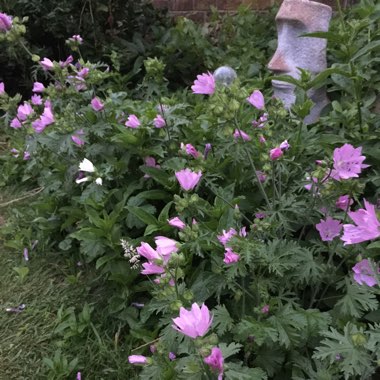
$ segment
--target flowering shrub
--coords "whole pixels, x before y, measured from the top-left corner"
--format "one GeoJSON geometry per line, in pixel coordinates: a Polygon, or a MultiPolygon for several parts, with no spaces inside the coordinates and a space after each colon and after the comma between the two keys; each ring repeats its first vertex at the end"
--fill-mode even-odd
{"type": "MultiPolygon", "coordinates": [[[[265,379],[270,378],[367,378],[375,373],[380,358],[379,313],[379,218],[376,212],[379,182],[376,168],[380,161],[377,136],[378,117],[371,112],[372,102],[360,104],[361,125],[358,121],[356,94],[344,91],[341,104],[335,100],[329,113],[314,125],[307,126],[302,122],[312,106],[303,95],[310,85],[321,86],[331,74],[347,78],[350,74],[331,70],[312,80],[305,72],[299,82],[298,100],[290,112],[283,109],[279,101],[269,96],[270,89],[259,88],[243,78],[236,78],[228,85],[209,72],[199,74],[189,92],[166,95],[163,63],[152,58],[144,63],[148,73],[141,87],[147,90],[146,100],[135,100],[125,91],[113,90],[124,77],[104,65],[87,62],[75,52],[62,63],[44,57],[38,61],[40,69],[52,79],[48,86],[33,85],[35,97],[21,103],[20,98],[7,96],[5,83],[0,98],[5,130],[12,145],[1,174],[3,183],[17,182],[41,188],[40,196],[31,205],[15,212],[4,232],[10,245],[21,253],[38,239],[37,251],[53,249],[67,255],[79,256],[87,264],[93,263],[115,290],[108,301],[109,315],[119,320],[125,341],[135,348],[129,353],[129,363],[143,367],[139,375],[144,379],[171,378],[265,379]],[[338,108],[344,105],[352,115],[347,120],[342,109],[340,122],[336,121],[338,108]]],[[[367,48],[366,58],[371,59],[374,50],[367,48]]]]}

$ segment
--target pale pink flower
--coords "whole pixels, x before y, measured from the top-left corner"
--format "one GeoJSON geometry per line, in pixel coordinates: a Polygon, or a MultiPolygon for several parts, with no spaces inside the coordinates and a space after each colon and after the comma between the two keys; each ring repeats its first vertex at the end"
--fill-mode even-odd
{"type": "Polygon", "coordinates": [[[138,128],[141,124],[140,120],[138,119],[136,115],[132,114],[130,114],[125,124],[125,126],[132,128],[138,128]]]}
{"type": "Polygon", "coordinates": [[[0,82],[0,95],[6,94],[5,93],[5,87],[4,82],[0,82]]]}
{"type": "Polygon", "coordinates": [[[227,247],[225,250],[225,252],[223,262],[228,265],[231,264],[235,263],[240,260],[240,256],[234,252],[233,252],[231,248],[227,247]]]}
{"type": "Polygon", "coordinates": [[[205,304],[202,304],[201,309],[196,302],[192,304],[191,310],[187,310],[181,306],[180,313],[179,317],[172,319],[174,323],[172,327],[183,334],[188,336],[194,339],[198,337],[203,337],[207,332],[211,326],[213,317],[210,314],[209,310],[205,304]]]}
{"type": "Polygon", "coordinates": [[[10,128],[11,127],[15,129],[21,128],[22,126],[22,125],[19,119],[17,117],[13,119],[12,119],[10,124],[10,128]]]}
{"type": "Polygon", "coordinates": [[[369,167],[362,162],[367,158],[361,155],[362,151],[362,147],[355,148],[350,144],[344,144],[341,148],[337,148],[334,150],[333,157],[334,164],[333,165],[333,170],[331,174],[331,177],[337,180],[343,179],[356,178],[361,173],[362,169],[369,167]]]}
{"type": "MultiPolygon", "coordinates": [[[[311,180],[313,181],[313,182],[306,185],[304,185],[304,188],[309,191],[313,188],[313,185],[315,189],[316,185],[317,183],[318,185],[318,178],[314,177],[313,176],[311,180]]],[[[310,177],[305,178],[308,180],[310,180],[310,177]]]]}
{"type": "Polygon", "coordinates": [[[264,136],[260,136],[259,138],[259,142],[262,144],[263,144],[267,141],[266,140],[264,136]]]}
{"type": "Polygon", "coordinates": [[[280,149],[284,150],[288,150],[290,147],[290,145],[287,140],[285,140],[280,144],[279,148],[280,146],[280,149]]]}
{"type": "Polygon", "coordinates": [[[41,62],[40,60],[40,64],[45,71],[51,70],[55,67],[54,66],[53,62],[49,59],[45,57],[41,62]]]}
{"type": "Polygon", "coordinates": [[[221,235],[218,235],[217,237],[220,243],[224,245],[225,246],[231,238],[237,234],[237,232],[235,229],[231,228],[227,231],[223,230],[221,235]]]}
{"type": "Polygon", "coordinates": [[[23,256],[25,261],[29,261],[29,252],[27,248],[25,247],[23,251],[23,256]]]}
{"type": "Polygon", "coordinates": [[[178,252],[178,245],[177,247],[178,242],[172,239],[162,236],[156,236],[155,239],[156,246],[157,246],[156,250],[160,256],[168,256],[174,253],[178,252]]]}
{"type": "Polygon", "coordinates": [[[72,135],[71,138],[74,143],[78,146],[83,146],[85,143],[86,142],[79,137],[81,136],[76,135],[72,135]]]}
{"type": "Polygon", "coordinates": [[[38,82],[34,82],[33,88],[32,91],[36,93],[42,93],[45,89],[45,85],[44,87],[43,83],[38,82]]]}
{"type": "Polygon", "coordinates": [[[95,97],[91,100],[91,107],[92,107],[94,111],[98,112],[104,109],[104,105],[99,98],[95,97]]]}
{"type": "Polygon", "coordinates": [[[267,176],[264,172],[260,171],[256,171],[256,173],[260,182],[262,183],[266,181],[267,176]]]}
{"type": "Polygon", "coordinates": [[[148,243],[144,242],[142,242],[140,246],[136,248],[137,251],[140,256],[142,256],[151,261],[161,259],[161,257],[148,243]]]}
{"type": "Polygon", "coordinates": [[[33,113],[34,113],[34,111],[30,104],[26,102],[24,102],[23,105],[20,105],[17,110],[17,118],[22,121],[25,121],[28,117],[30,115],[33,113]]]}
{"type": "MultiPolygon", "coordinates": [[[[194,146],[190,144],[187,144],[183,147],[187,154],[193,156],[191,157],[195,158],[195,159],[199,157],[199,153],[194,146]]],[[[181,149],[183,145],[184,144],[181,144],[181,149]]]]}
{"type": "Polygon", "coordinates": [[[148,363],[147,358],[146,356],[140,355],[132,355],[128,357],[128,360],[130,364],[146,364],[148,363]]]}
{"type": "Polygon", "coordinates": [[[342,229],[342,225],[340,221],[332,219],[331,217],[327,217],[325,221],[321,219],[319,224],[316,225],[316,229],[319,231],[321,239],[324,241],[332,241],[335,237],[339,236],[340,233],[342,229]]]}
{"type": "Polygon", "coordinates": [[[69,41],[77,43],[79,45],[81,45],[83,42],[83,38],[79,35],[73,35],[70,39],[69,37],[69,41]]]}
{"type": "Polygon", "coordinates": [[[197,75],[197,79],[194,81],[194,85],[191,88],[194,94],[203,94],[212,95],[215,91],[215,80],[213,75],[209,72],[208,73],[204,73],[201,75],[197,75]]]}
{"type": "Polygon", "coordinates": [[[23,156],[23,160],[25,160],[25,161],[30,159],[31,157],[30,152],[26,151],[25,151],[23,156]]]}
{"type": "Polygon", "coordinates": [[[17,149],[13,148],[12,147],[11,152],[13,156],[13,157],[17,158],[19,155],[19,151],[17,149]]]}
{"type": "Polygon", "coordinates": [[[5,32],[9,31],[12,27],[12,17],[4,13],[0,13],[0,32],[5,32]]]}
{"type": "Polygon", "coordinates": [[[51,103],[47,101],[45,103],[45,107],[43,113],[40,117],[40,118],[32,122],[32,126],[34,129],[36,133],[41,133],[46,127],[47,126],[55,122],[55,119],[53,113],[52,114],[51,103]]]}
{"type": "Polygon", "coordinates": [[[82,379],[81,374],[81,372],[77,372],[77,374],[76,378],[77,376],[76,380],[81,380],[82,379]]]}
{"type": "Polygon", "coordinates": [[[352,212],[352,211],[347,213],[356,225],[348,224],[343,225],[344,231],[343,235],[341,239],[344,241],[344,245],[355,244],[370,240],[380,237],[380,223],[377,217],[376,213],[375,206],[364,200],[365,209],[360,209],[356,211],[352,212]]]}
{"type": "MultiPolygon", "coordinates": [[[[354,279],[358,284],[363,285],[363,283],[371,287],[376,285],[377,283],[376,275],[367,259],[363,259],[363,260],[357,263],[352,269],[354,273],[354,279]]],[[[380,273],[378,267],[377,269],[378,273],[380,273]]]]}
{"type": "Polygon", "coordinates": [[[157,114],[153,121],[154,126],[157,128],[161,128],[165,126],[166,124],[165,119],[159,114],[157,114]]]}
{"type": "Polygon", "coordinates": [[[177,228],[181,230],[185,228],[186,224],[178,217],[174,217],[168,220],[169,225],[170,225],[177,228]]]}
{"type": "Polygon", "coordinates": [[[247,235],[246,227],[245,226],[241,228],[239,232],[239,236],[244,237],[248,236],[247,235]]]}
{"type": "Polygon", "coordinates": [[[224,363],[224,359],[222,353],[222,351],[217,347],[213,347],[210,355],[204,358],[204,362],[208,365],[214,370],[218,372],[218,380],[222,380],[223,379],[223,375],[224,369],[223,370],[224,363]]]}
{"type": "Polygon", "coordinates": [[[71,63],[72,63],[74,59],[72,55],[69,55],[65,61],[60,61],[59,63],[61,68],[65,68],[66,67],[71,63]]]}
{"type": "Polygon", "coordinates": [[[264,109],[265,105],[265,102],[263,94],[259,90],[255,90],[246,100],[253,106],[259,110],[264,109]]]}
{"type": "Polygon", "coordinates": [[[236,140],[240,138],[241,138],[245,141],[250,141],[251,139],[251,138],[248,134],[241,130],[235,129],[234,134],[233,132],[233,136],[236,140]]]}
{"type": "Polygon", "coordinates": [[[269,156],[272,161],[279,159],[283,154],[283,152],[281,148],[277,147],[275,148],[270,150],[269,156]]]}
{"type": "Polygon", "coordinates": [[[342,195],[344,196],[340,196],[336,202],[336,207],[344,211],[346,211],[348,207],[352,205],[353,204],[353,200],[351,199],[349,195],[342,195]]]}
{"type": "Polygon", "coordinates": [[[142,264],[142,265],[144,269],[141,272],[141,274],[145,275],[156,274],[161,274],[165,272],[165,270],[163,267],[153,263],[149,262],[145,263],[142,264]]]}
{"type": "Polygon", "coordinates": [[[270,309],[270,307],[267,303],[267,305],[265,305],[261,308],[261,312],[264,314],[268,314],[270,309]]]}
{"type": "Polygon", "coordinates": [[[83,79],[82,80],[86,77],[87,77],[88,73],[89,73],[90,69],[86,67],[83,68],[79,71],[77,73],[77,77],[75,78],[79,79],[83,79]]]}
{"type": "Polygon", "coordinates": [[[194,172],[187,168],[175,173],[175,175],[179,183],[183,190],[188,191],[193,190],[196,186],[200,180],[202,176],[202,172],[200,171],[198,172],[194,172]]]}
{"type": "Polygon", "coordinates": [[[42,105],[43,103],[41,96],[35,94],[31,97],[31,101],[33,105],[42,105]]]}

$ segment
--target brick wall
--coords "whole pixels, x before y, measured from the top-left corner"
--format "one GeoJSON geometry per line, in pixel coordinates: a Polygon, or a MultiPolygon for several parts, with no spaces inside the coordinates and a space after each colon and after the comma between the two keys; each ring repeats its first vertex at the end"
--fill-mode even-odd
{"type": "MultiPolygon", "coordinates": [[[[186,16],[196,21],[200,21],[201,22],[206,20],[211,6],[216,7],[219,11],[226,12],[236,10],[239,5],[248,5],[257,10],[263,10],[280,2],[282,0],[152,0],[153,4],[158,8],[167,8],[172,15],[177,16],[186,16]]],[[[336,0],[313,0],[332,6],[336,3],[336,0]]],[[[351,5],[357,0],[340,0],[343,6],[351,5]]]]}

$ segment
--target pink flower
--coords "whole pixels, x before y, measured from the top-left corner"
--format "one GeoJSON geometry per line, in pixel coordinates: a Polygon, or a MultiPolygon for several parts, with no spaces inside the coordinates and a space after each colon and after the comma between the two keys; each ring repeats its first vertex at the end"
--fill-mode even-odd
{"type": "Polygon", "coordinates": [[[354,212],[348,212],[348,214],[353,221],[357,225],[348,224],[343,225],[344,232],[341,240],[344,240],[344,245],[355,244],[370,240],[380,237],[380,223],[376,216],[375,206],[364,200],[365,209],[360,209],[354,212]]]}
{"type": "Polygon", "coordinates": [[[19,106],[17,110],[17,118],[22,121],[25,121],[28,117],[30,114],[34,113],[34,111],[30,104],[26,102],[24,102],[24,104],[19,106]]]}
{"type": "Polygon", "coordinates": [[[153,123],[156,128],[161,128],[165,126],[166,124],[165,120],[160,114],[156,114],[158,115],[154,118],[153,123]]]}
{"type": "Polygon", "coordinates": [[[265,105],[265,102],[263,94],[258,90],[255,90],[246,100],[253,106],[259,110],[264,109],[265,105]]]}
{"type": "Polygon", "coordinates": [[[200,171],[196,173],[187,168],[175,173],[175,175],[179,183],[183,190],[188,191],[193,190],[196,186],[200,180],[202,176],[202,172],[200,171]]]}
{"type": "Polygon", "coordinates": [[[29,261],[29,252],[27,248],[25,247],[23,251],[23,256],[25,261],[29,261]]]}
{"type": "Polygon", "coordinates": [[[40,60],[40,64],[45,71],[51,70],[55,67],[54,66],[53,62],[49,59],[45,57],[41,62],[40,60]]]}
{"type": "Polygon", "coordinates": [[[162,236],[158,236],[156,237],[155,238],[155,242],[157,247],[156,250],[159,255],[163,256],[167,256],[172,254],[178,252],[178,248],[177,246],[178,242],[172,239],[162,236]]]}
{"type": "Polygon", "coordinates": [[[237,232],[235,229],[231,228],[227,231],[223,230],[222,233],[222,235],[217,236],[219,242],[225,246],[231,238],[237,234],[237,232]]]}
{"type": "Polygon", "coordinates": [[[70,63],[72,63],[74,59],[72,55],[69,55],[66,60],[62,62],[61,60],[59,63],[61,68],[67,67],[70,63]]]}
{"type": "Polygon", "coordinates": [[[324,241],[332,241],[335,237],[339,236],[340,233],[342,229],[342,224],[337,220],[332,219],[331,217],[327,217],[325,221],[320,219],[320,223],[316,225],[316,229],[319,231],[321,239],[324,241]]]}
{"type": "Polygon", "coordinates": [[[0,82],[0,95],[6,94],[5,93],[5,87],[4,82],[0,82]]]}
{"type": "Polygon", "coordinates": [[[71,138],[74,143],[78,146],[83,146],[85,143],[85,141],[81,139],[78,135],[72,135],[71,138]]]}
{"type": "Polygon", "coordinates": [[[136,248],[137,251],[140,256],[142,256],[151,261],[161,259],[161,257],[148,243],[144,242],[142,242],[140,246],[136,248]]]}
{"type": "Polygon", "coordinates": [[[362,170],[363,169],[368,167],[368,165],[362,163],[366,157],[361,155],[362,147],[355,148],[350,144],[344,144],[341,148],[337,148],[334,150],[333,157],[334,164],[333,169],[331,176],[336,180],[353,178],[358,177],[362,170]]]}
{"type": "MultiPolygon", "coordinates": [[[[363,260],[357,263],[352,269],[354,273],[354,279],[358,284],[363,285],[363,283],[371,287],[377,284],[376,274],[374,272],[368,260],[367,259],[363,259],[363,260]]],[[[377,269],[378,273],[380,273],[378,267],[377,269]]]]}
{"type": "Polygon", "coordinates": [[[25,160],[25,161],[30,159],[31,155],[30,157],[30,152],[26,151],[25,151],[23,156],[23,160],[25,160]]]}
{"type": "Polygon", "coordinates": [[[70,39],[69,37],[69,41],[74,42],[80,45],[83,43],[83,38],[79,35],[73,35],[70,39]]]}
{"type": "Polygon", "coordinates": [[[231,264],[235,263],[235,262],[239,261],[240,257],[239,255],[232,251],[232,249],[227,247],[225,251],[223,262],[228,265],[231,264]]]}
{"type": "Polygon", "coordinates": [[[140,355],[132,355],[128,357],[128,360],[130,364],[146,364],[148,363],[147,358],[146,356],[140,355]]]}
{"type": "Polygon", "coordinates": [[[81,372],[77,372],[77,374],[76,378],[77,376],[76,380],[81,380],[82,379],[81,374],[81,372]]]}
{"type": "Polygon", "coordinates": [[[138,119],[136,115],[132,114],[130,114],[125,124],[125,126],[132,128],[138,128],[141,124],[140,120],[138,119]]]}
{"type": "Polygon", "coordinates": [[[204,152],[203,156],[204,154],[204,159],[207,159],[207,157],[212,148],[212,145],[209,143],[208,142],[205,146],[204,152]]]}
{"type": "Polygon", "coordinates": [[[40,117],[40,118],[32,122],[32,126],[34,129],[36,133],[41,133],[46,127],[47,126],[55,122],[55,119],[53,113],[52,114],[51,103],[48,101],[45,102],[45,107],[43,113],[40,117]]]}
{"type": "Polygon", "coordinates": [[[35,94],[31,97],[31,101],[33,105],[42,105],[43,102],[41,96],[35,94]]]}
{"type": "Polygon", "coordinates": [[[260,219],[264,219],[266,216],[266,214],[262,212],[257,212],[259,213],[255,213],[255,218],[260,219]]]}
{"type": "Polygon", "coordinates": [[[189,311],[182,307],[180,309],[180,313],[179,317],[172,319],[174,323],[172,327],[183,334],[188,336],[194,339],[198,337],[202,337],[206,334],[210,327],[212,323],[212,316],[210,316],[209,310],[205,304],[202,304],[201,309],[197,303],[193,303],[190,311],[189,311]]]}
{"type": "Polygon", "coordinates": [[[246,227],[245,226],[241,228],[239,232],[239,236],[244,237],[248,236],[247,235],[246,227]]]}
{"type": "Polygon", "coordinates": [[[196,159],[197,158],[199,157],[199,153],[194,146],[190,144],[186,144],[184,147],[182,143],[180,148],[185,149],[186,153],[196,159]]]}
{"type": "Polygon", "coordinates": [[[222,353],[222,351],[217,347],[213,347],[210,355],[204,358],[204,362],[212,368],[213,370],[218,371],[218,380],[222,380],[223,378],[223,374],[224,370],[223,369],[224,363],[224,359],[222,353]]]}
{"type": "Polygon", "coordinates": [[[201,75],[197,75],[197,79],[194,81],[194,85],[191,88],[194,94],[203,94],[212,95],[215,91],[215,80],[213,75],[209,72],[208,73],[204,73],[201,75]]]}
{"type": "Polygon", "coordinates": [[[278,147],[275,148],[270,150],[269,156],[272,161],[276,160],[282,156],[283,155],[283,151],[278,147]]]}
{"type": "Polygon", "coordinates": [[[236,140],[240,138],[241,138],[245,141],[250,141],[251,139],[251,138],[248,134],[241,130],[235,129],[234,134],[233,132],[233,136],[236,140]]]}
{"type": "Polygon", "coordinates": [[[5,32],[9,31],[12,27],[12,17],[4,13],[0,13],[0,30],[1,32],[5,32]]]}
{"type": "Polygon", "coordinates": [[[77,79],[84,79],[88,74],[90,70],[89,68],[85,67],[83,68],[79,71],[77,73],[77,79]]]}
{"type": "Polygon", "coordinates": [[[95,97],[91,100],[91,107],[92,107],[94,111],[98,112],[104,109],[104,105],[99,98],[95,97]]]}
{"type": "Polygon", "coordinates": [[[352,205],[353,204],[353,200],[348,196],[350,195],[342,195],[344,196],[340,196],[336,202],[336,207],[344,211],[346,211],[348,207],[352,205]]]}
{"type": "Polygon", "coordinates": [[[256,171],[256,173],[260,182],[262,183],[265,182],[265,181],[267,177],[267,175],[261,171],[256,171]]]}
{"type": "Polygon", "coordinates": [[[41,93],[45,90],[45,86],[42,83],[38,82],[34,82],[33,88],[32,91],[36,93],[41,93]]]}
{"type": "Polygon", "coordinates": [[[17,158],[19,155],[19,151],[17,149],[13,148],[12,147],[11,152],[13,156],[13,157],[17,158]]]}
{"type": "Polygon", "coordinates": [[[177,228],[181,230],[184,228],[185,228],[186,224],[179,218],[177,217],[175,217],[168,220],[169,225],[170,225],[177,228]]]}
{"type": "Polygon", "coordinates": [[[266,142],[266,140],[264,136],[260,136],[259,138],[259,142],[262,144],[266,142]]]}
{"type": "Polygon", "coordinates": [[[270,309],[270,306],[269,305],[265,305],[261,308],[261,312],[264,314],[268,314],[270,309]]]}
{"type": "Polygon", "coordinates": [[[283,150],[288,150],[290,147],[290,145],[287,140],[284,140],[280,145],[280,149],[283,150]]]}
{"type": "Polygon", "coordinates": [[[161,274],[165,272],[165,270],[163,267],[153,263],[149,262],[145,263],[142,264],[142,265],[144,269],[141,272],[141,274],[147,275],[154,274],[161,274]]]}
{"type": "Polygon", "coordinates": [[[176,359],[176,355],[172,352],[169,352],[168,357],[170,361],[172,361],[176,359]]]}
{"type": "MultiPolygon", "coordinates": [[[[318,184],[318,178],[314,177],[313,176],[312,181],[314,182],[309,184],[305,185],[304,184],[304,188],[309,191],[312,189],[313,185],[314,184],[312,183],[317,184],[318,184]]],[[[310,177],[307,177],[307,180],[310,180],[310,177]]],[[[316,187],[315,185],[313,186],[315,187],[316,187]]]]}
{"type": "Polygon", "coordinates": [[[12,120],[10,124],[10,127],[17,129],[22,127],[22,125],[18,118],[17,117],[13,119],[12,120]]]}

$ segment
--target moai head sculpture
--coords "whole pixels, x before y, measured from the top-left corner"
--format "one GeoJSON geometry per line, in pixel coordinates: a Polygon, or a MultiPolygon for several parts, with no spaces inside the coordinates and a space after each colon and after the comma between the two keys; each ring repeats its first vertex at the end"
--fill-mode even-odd
{"type": "MultiPolygon", "coordinates": [[[[280,8],[276,17],[276,21],[278,34],[278,46],[274,55],[268,65],[268,67],[274,74],[281,75],[286,74],[298,79],[300,75],[300,73],[297,67],[308,70],[314,75],[326,69],[326,47],[327,43],[326,39],[306,37],[299,37],[303,34],[321,31],[328,31],[332,10],[329,6],[319,3],[307,0],[284,0],[280,8]]],[[[307,95],[315,104],[310,113],[305,119],[305,123],[309,124],[318,120],[320,112],[328,102],[324,87],[316,90],[310,90],[307,95]]],[[[288,108],[295,102],[294,85],[284,82],[272,81],[275,96],[283,101],[285,107],[288,108]]]]}

